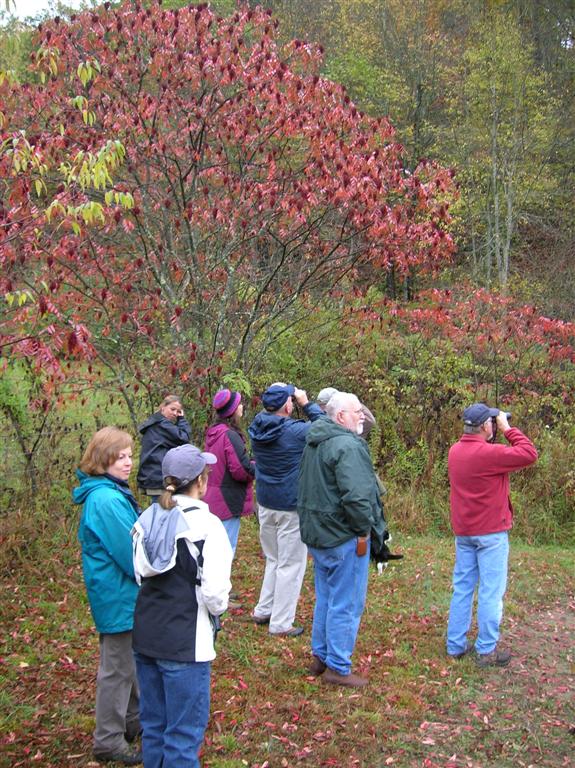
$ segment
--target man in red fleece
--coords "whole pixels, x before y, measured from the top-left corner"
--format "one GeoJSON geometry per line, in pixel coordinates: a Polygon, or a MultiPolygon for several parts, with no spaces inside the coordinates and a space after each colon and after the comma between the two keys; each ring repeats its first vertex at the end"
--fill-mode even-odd
{"type": "Polygon", "coordinates": [[[509,544],[507,534],[513,523],[513,512],[509,494],[509,473],[528,466],[537,460],[536,447],[520,430],[509,425],[507,413],[478,402],[466,408],[463,415],[464,433],[458,442],[451,447],[448,458],[448,468],[450,484],[451,523],[455,535],[456,557],[453,575],[453,594],[450,607],[447,635],[447,653],[454,658],[462,658],[471,648],[466,638],[471,624],[474,591],[478,584],[477,611],[478,634],[475,646],[479,667],[506,666],[512,657],[510,651],[497,648],[506,582],[509,544]],[[496,429],[502,433],[510,445],[494,443],[496,429]]]}

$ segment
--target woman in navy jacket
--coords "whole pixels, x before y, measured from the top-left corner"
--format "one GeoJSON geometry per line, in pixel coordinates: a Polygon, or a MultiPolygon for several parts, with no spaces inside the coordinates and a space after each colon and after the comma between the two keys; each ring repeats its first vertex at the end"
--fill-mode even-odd
{"type": "Polygon", "coordinates": [[[137,484],[153,502],[158,500],[159,496],[163,491],[161,465],[166,452],[173,448],[190,442],[191,434],[191,428],[185,417],[179,396],[174,395],[167,395],[157,411],[139,426],[138,430],[141,435],[141,444],[140,463],[137,478],[137,484]]]}

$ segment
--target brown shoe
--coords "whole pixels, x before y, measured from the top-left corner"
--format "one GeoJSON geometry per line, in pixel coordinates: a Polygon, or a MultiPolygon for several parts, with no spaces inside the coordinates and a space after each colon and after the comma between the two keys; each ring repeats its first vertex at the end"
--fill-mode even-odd
{"type": "Polygon", "coordinates": [[[495,667],[505,667],[510,663],[512,655],[509,650],[501,650],[495,649],[491,652],[486,654],[476,654],[476,663],[479,668],[495,667]]]}
{"type": "Polygon", "coordinates": [[[253,615],[252,613],[251,618],[255,624],[260,625],[264,625],[269,624],[271,616],[267,616],[261,617],[254,614],[253,615]]]}
{"type": "Polygon", "coordinates": [[[327,667],[325,663],[317,656],[313,654],[313,658],[308,670],[308,674],[316,677],[323,674],[327,667]]]}
{"type": "Polygon", "coordinates": [[[358,675],[351,673],[347,675],[343,675],[327,667],[325,671],[321,676],[322,682],[329,684],[345,686],[346,687],[363,687],[368,684],[368,680],[358,675]]]}

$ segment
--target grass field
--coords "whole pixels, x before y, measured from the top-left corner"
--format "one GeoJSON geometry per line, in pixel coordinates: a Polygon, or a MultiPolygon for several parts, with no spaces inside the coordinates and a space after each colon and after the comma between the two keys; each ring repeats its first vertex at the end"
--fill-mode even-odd
{"type": "MultiPolygon", "coordinates": [[[[504,642],[512,645],[515,655],[511,665],[503,670],[478,671],[470,657],[458,662],[445,658],[444,635],[450,592],[452,541],[445,539],[397,536],[393,547],[404,552],[405,560],[390,565],[381,576],[371,572],[368,599],[354,658],[356,668],[371,679],[365,691],[328,688],[306,674],[313,603],[312,564],[308,568],[297,616],[307,631],[297,639],[277,639],[248,620],[256,600],[263,571],[255,519],[243,521],[234,572],[234,589],[241,593],[245,608],[225,616],[212,678],[212,712],[203,755],[203,768],[266,768],[339,766],[476,768],[530,766],[569,766],[575,763],[574,706],[575,573],[572,550],[529,546],[512,541],[509,585],[503,625],[504,642]]],[[[91,745],[97,642],[84,594],[76,542],[70,533],[55,546],[47,540],[42,562],[39,553],[3,580],[0,713],[0,766],[92,766],[91,745]]]]}

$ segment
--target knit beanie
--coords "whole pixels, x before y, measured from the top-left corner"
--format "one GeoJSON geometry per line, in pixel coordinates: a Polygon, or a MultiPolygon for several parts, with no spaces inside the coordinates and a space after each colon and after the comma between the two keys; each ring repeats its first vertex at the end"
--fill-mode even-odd
{"type": "Polygon", "coordinates": [[[232,415],[237,409],[241,401],[241,394],[238,392],[232,391],[226,388],[218,391],[214,397],[212,403],[213,407],[216,411],[219,417],[226,418],[232,415]]]}

